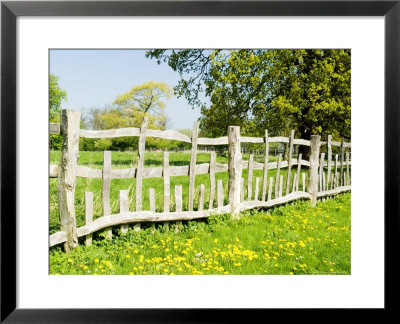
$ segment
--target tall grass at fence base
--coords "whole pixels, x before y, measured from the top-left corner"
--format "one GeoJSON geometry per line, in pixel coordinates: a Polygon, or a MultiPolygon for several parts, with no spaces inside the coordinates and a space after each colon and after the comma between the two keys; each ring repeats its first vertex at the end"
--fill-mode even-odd
{"type": "MultiPolygon", "coordinates": [[[[215,216],[203,221],[194,221],[184,222],[180,232],[175,232],[174,223],[168,226],[156,225],[143,226],[140,233],[130,229],[126,235],[115,235],[112,241],[102,239],[99,233],[95,234],[92,247],[80,245],[68,255],[63,252],[59,246],[50,249],[50,274],[83,274],[151,275],[248,274],[278,274],[287,275],[322,274],[351,274],[351,194],[347,193],[319,203],[312,208],[309,201],[299,201],[265,211],[250,211],[242,214],[240,220],[231,220],[229,215],[215,216]]],[[[116,234],[120,234],[118,229],[114,229],[116,234]]]]}

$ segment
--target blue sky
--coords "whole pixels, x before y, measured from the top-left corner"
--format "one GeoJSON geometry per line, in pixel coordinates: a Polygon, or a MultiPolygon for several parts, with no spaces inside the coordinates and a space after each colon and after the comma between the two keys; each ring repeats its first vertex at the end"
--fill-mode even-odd
{"type": "MultiPolygon", "coordinates": [[[[159,82],[166,82],[172,87],[178,83],[179,77],[178,73],[174,71],[165,63],[158,65],[155,59],[144,58],[145,50],[50,50],[50,73],[59,76],[59,86],[67,92],[67,102],[62,103],[64,108],[84,111],[93,108],[99,108],[112,103],[118,94],[125,93],[134,86],[151,80],[159,82]]],[[[185,98],[173,97],[166,101],[167,106],[165,111],[168,117],[168,129],[174,129],[191,128],[200,115],[200,109],[190,107],[185,98]]]]}

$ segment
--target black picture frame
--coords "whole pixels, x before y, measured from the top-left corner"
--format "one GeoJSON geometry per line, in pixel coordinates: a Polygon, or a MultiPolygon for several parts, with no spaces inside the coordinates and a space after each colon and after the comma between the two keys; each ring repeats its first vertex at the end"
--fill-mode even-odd
{"type": "Polygon", "coordinates": [[[395,297],[399,281],[394,264],[395,256],[398,257],[398,244],[391,244],[399,235],[400,196],[399,192],[400,120],[400,0],[386,1],[283,1],[260,0],[260,1],[80,1],[1,1],[1,204],[1,238],[0,242],[1,266],[1,322],[10,323],[80,323],[99,322],[103,323],[154,322],[235,322],[243,315],[255,319],[257,315],[264,316],[265,310],[223,309],[205,310],[185,309],[21,309],[16,308],[16,193],[17,187],[16,158],[16,50],[16,19],[20,16],[384,16],[385,20],[385,200],[385,310],[394,310],[397,305],[395,297]]]}

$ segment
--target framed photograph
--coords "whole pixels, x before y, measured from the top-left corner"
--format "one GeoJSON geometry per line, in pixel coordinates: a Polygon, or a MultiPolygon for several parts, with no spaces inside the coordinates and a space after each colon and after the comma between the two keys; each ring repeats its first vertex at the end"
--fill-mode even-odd
{"type": "Polygon", "coordinates": [[[394,300],[389,297],[398,283],[391,256],[397,254],[394,242],[399,233],[398,174],[399,157],[400,1],[261,1],[92,1],[1,1],[1,322],[53,322],[84,323],[90,321],[117,322],[223,322],[276,308],[355,308],[394,309],[394,300]]]}

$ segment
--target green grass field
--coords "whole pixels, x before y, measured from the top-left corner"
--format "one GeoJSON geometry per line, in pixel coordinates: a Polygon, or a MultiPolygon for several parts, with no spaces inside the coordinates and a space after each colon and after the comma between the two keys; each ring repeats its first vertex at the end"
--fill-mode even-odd
{"type": "MultiPolygon", "coordinates": [[[[135,232],[131,227],[126,235],[121,235],[118,227],[113,228],[113,241],[104,240],[102,231],[95,233],[92,247],[85,247],[81,237],[79,246],[68,255],[62,252],[61,245],[50,249],[50,274],[288,274],[350,274],[350,226],[351,194],[347,193],[323,202],[319,202],[316,208],[312,208],[309,201],[302,201],[264,211],[253,210],[242,214],[239,221],[230,220],[228,215],[214,216],[206,220],[184,222],[180,232],[175,234],[175,223],[164,226],[160,224],[143,224],[141,232],[135,232]]],[[[94,192],[94,218],[102,217],[101,179],[78,178],[75,191],[77,227],[84,226],[84,191],[94,192]]],[[[111,183],[111,206],[113,214],[118,212],[118,191],[124,189],[129,189],[130,209],[135,210],[135,179],[113,179],[111,183]]],[[[143,210],[149,209],[148,188],[155,188],[156,196],[156,210],[161,212],[163,203],[163,186],[162,177],[143,180],[143,210]]],[[[60,230],[57,201],[57,179],[50,179],[50,211],[49,228],[50,234],[60,230]]],[[[127,168],[136,166],[137,154],[126,152],[112,152],[112,168],[127,168]]],[[[103,152],[80,152],[79,165],[102,169],[103,152]]],[[[183,184],[183,210],[187,207],[188,176],[181,177],[171,177],[171,210],[175,209],[173,192],[175,184],[183,184]]],[[[145,167],[162,166],[162,152],[150,152],[145,155],[145,167]]],[[[190,153],[170,153],[170,165],[188,165],[190,161],[190,153]]],[[[205,208],[208,208],[209,175],[196,175],[196,189],[202,182],[205,186],[205,208]]],[[[226,204],[228,173],[216,173],[216,179],[223,179],[226,204]]],[[[210,155],[199,153],[197,157],[197,163],[208,163],[210,155]]],[[[50,163],[57,164],[59,160],[59,152],[50,152],[50,163]]],[[[227,163],[227,156],[217,155],[217,163],[227,163]]],[[[242,170],[245,181],[245,197],[247,197],[247,170],[242,170]]],[[[254,170],[254,177],[262,177],[262,170],[254,170]]],[[[283,168],[284,182],[285,187],[287,171],[283,168]]],[[[275,177],[275,170],[270,170],[269,176],[275,177]]],[[[197,209],[198,194],[193,207],[197,209]]],[[[269,161],[274,161],[276,157],[271,157],[269,161]]],[[[260,157],[256,162],[263,162],[260,157]]],[[[253,179],[253,193],[255,184],[253,179]]]]}
{"type": "Polygon", "coordinates": [[[325,274],[351,274],[351,227],[350,217],[351,197],[350,192],[329,200],[317,203],[317,207],[311,207],[309,201],[300,201],[266,211],[254,211],[243,213],[240,220],[230,220],[229,215],[214,216],[205,221],[187,221],[179,233],[175,233],[174,224],[167,227],[160,225],[144,227],[137,233],[131,228],[126,235],[119,235],[119,230],[115,230],[113,240],[109,241],[97,236],[90,247],[80,245],[67,256],[58,246],[50,250],[50,274],[111,275],[173,275],[202,274],[206,275],[219,274],[280,274],[284,275],[325,274]]]}

